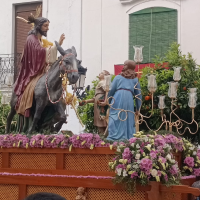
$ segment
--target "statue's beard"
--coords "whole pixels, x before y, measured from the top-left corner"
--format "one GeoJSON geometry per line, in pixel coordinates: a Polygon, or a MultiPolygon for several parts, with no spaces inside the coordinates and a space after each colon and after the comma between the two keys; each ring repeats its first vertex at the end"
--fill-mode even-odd
{"type": "Polygon", "coordinates": [[[38,30],[41,35],[47,37],[47,31],[43,31],[40,29],[38,30]]]}

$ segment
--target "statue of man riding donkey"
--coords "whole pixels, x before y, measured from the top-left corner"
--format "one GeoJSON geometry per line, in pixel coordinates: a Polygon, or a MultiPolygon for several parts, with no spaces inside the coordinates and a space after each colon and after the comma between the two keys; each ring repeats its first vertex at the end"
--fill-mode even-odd
{"type": "Polygon", "coordinates": [[[49,20],[42,17],[35,17],[31,14],[26,22],[34,25],[32,30],[28,34],[21,61],[21,68],[13,89],[11,100],[11,110],[7,119],[7,123],[6,132],[9,133],[12,119],[16,113],[18,114],[17,131],[29,134],[42,127],[45,123],[52,126],[50,127],[56,131],[59,131],[66,120],[65,110],[66,106],[62,97],[63,95],[62,78],[65,73],[70,84],[75,84],[79,78],[77,66],[81,63],[77,58],[77,54],[74,47],[65,51],[63,50],[61,46],[65,37],[64,33],[61,36],[59,42],[55,41],[55,45],[44,39],[42,39],[42,35],[46,37],[49,29],[49,20]],[[57,49],[62,56],[57,59],[57,49]],[[55,127],[52,125],[57,122],[55,127]]]}

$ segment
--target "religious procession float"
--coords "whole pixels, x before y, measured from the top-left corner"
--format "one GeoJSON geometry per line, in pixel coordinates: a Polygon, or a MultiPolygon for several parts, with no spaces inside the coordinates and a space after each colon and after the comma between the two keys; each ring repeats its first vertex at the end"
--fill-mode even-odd
{"type": "Polygon", "coordinates": [[[21,61],[21,69],[14,85],[9,107],[6,95],[1,96],[1,106],[0,165],[0,199],[21,200],[31,194],[38,192],[46,192],[57,193],[69,200],[107,200],[112,199],[129,200],[187,200],[200,196],[200,189],[194,186],[198,181],[200,174],[200,149],[198,145],[200,141],[199,135],[200,107],[198,103],[200,84],[200,71],[190,53],[186,56],[180,52],[178,44],[172,44],[164,58],[156,57],[153,65],[147,65],[142,70],[139,65],[142,61],[142,47],[135,47],[134,61],[129,60],[125,61],[120,74],[114,76],[104,69],[99,75],[99,80],[94,80],[93,86],[79,102],[76,96],[76,89],[80,83],[80,74],[84,75],[85,70],[78,59],[75,47],[64,51],[61,46],[65,36],[61,35],[60,40],[54,44],[42,39],[47,33],[49,23],[48,19],[31,15],[27,22],[33,25],[33,29],[29,32],[21,61]],[[73,107],[80,121],[85,127],[84,133],[78,134],[67,131],[60,131],[62,126],[66,121],[67,115],[65,111],[67,106],[73,107]],[[75,92],[71,95],[67,89],[72,84],[75,92]],[[61,55],[57,60],[57,49],[61,55]]]}

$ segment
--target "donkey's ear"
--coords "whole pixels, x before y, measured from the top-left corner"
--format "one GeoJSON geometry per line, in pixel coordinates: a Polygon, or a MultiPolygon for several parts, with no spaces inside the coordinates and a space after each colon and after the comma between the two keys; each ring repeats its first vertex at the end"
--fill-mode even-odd
{"type": "Polygon", "coordinates": [[[64,56],[66,53],[63,49],[58,43],[56,40],[55,42],[57,49],[62,56],[64,56]]]}
{"type": "Polygon", "coordinates": [[[76,56],[74,57],[77,57],[77,53],[75,47],[73,46],[70,48],[72,49],[72,53],[76,56]]]}

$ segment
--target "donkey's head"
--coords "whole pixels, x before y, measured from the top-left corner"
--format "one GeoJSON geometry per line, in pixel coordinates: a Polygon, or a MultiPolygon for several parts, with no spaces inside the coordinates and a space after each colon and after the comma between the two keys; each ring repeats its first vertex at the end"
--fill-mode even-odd
{"type": "Polygon", "coordinates": [[[63,50],[63,49],[55,40],[56,47],[57,45],[57,50],[59,51],[62,56],[62,59],[60,65],[61,65],[61,69],[62,73],[67,73],[68,81],[69,79],[70,84],[75,84],[77,81],[79,77],[78,70],[78,62],[79,62],[76,57],[77,57],[77,55],[75,47],[70,48],[72,49],[63,50]]]}

